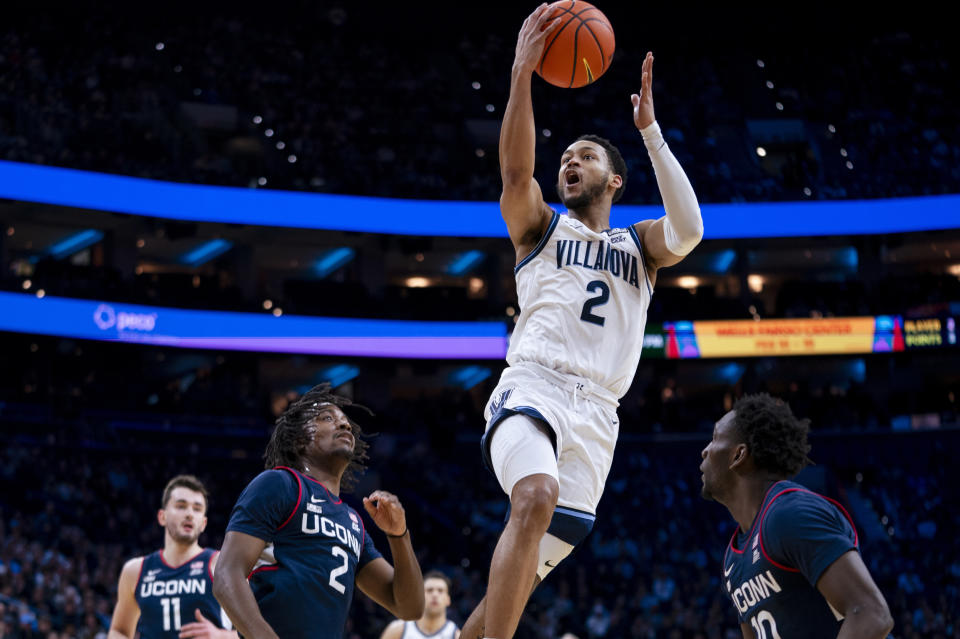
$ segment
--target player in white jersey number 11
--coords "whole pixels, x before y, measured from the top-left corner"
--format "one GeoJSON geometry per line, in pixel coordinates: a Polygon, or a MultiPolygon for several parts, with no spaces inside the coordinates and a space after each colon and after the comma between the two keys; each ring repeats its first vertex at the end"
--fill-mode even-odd
{"type": "Polygon", "coordinates": [[[676,264],[698,244],[704,231],[697,200],[689,181],[664,140],[654,116],[652,88],[653,56],[648,52],[642,65],[641,92],[631,96],[634,124],[640,132],[654,168],[666,215],[656,220],[643,220],[625,228],[610,228],[611,205],[621,198],[627,179],[626,164],[612,142],[593,134],[579,137],[561,154],[556,190],[568,213],[560,216],[546,204],[534,174],[536,132],[531,95],[532,73],[557,22],[550,20],[544,3],[527,18],[519,33],[508,101],[502,125],[499,150],[502,181],[501,211],[516,253],[516,278],[520,312],[507,355],[508,364],[485,410],[484,460],[510,498],[511,512],[492,559],[486,596],[464,626],[463,637],[512,638],[530,592],[590,531],[612,458],[618,432],[616,408],[632,382],[639,360],[646,317],[658,269],[676,264]]]}

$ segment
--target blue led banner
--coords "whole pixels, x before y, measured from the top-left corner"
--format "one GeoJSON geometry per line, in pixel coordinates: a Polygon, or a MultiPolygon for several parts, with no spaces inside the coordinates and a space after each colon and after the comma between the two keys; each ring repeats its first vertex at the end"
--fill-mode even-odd
{"type": "MultiPolygon", "coordinates": [[[[429,200],[408,200],[183,184],[19,163],[0,161],[0,197],[10,199],[179,220],[426,236],[507,237],[497,203],[429,200]]],[[[706,239],[872,234],[960,228],[960,195],[949,195],[881,200],[734,204],[703,204],[706,239]]],[[[664,214],[661,206],[614,205],[610,224],[620,227],[664,214]]]]}
{"type": "Polygon", "coordinates": [[[266,314],[188,310],[52,297],[38,298],[34,295],[0,292],[0,331],[5,331],[107,341],[131,342],[174,347],[351,356],[439,359],[504,359],[507,346],[506,324],[497,322],[435,322],[289,316],[276,317],[266,314]]]}
{"type": "MultiPolygon", "coordinates": [[[[505,322],[437,322],[291,316],[274,317],[268,314],[189,310],[53,297],[38,298],[30,294],[0,292],[0,331],[188,348],[370,357],[436,359],[505,359],[508,342],[505,322]]],[[[650,323],[645,333],[643,357],[676,359],[898,352],[958,345],[957,319],[953,317],[906,319],[900,316],[869,316],[844,318],[744,320],[650,323]]],[[[478,368],[457,383],[467,383],[478,368]]]]}

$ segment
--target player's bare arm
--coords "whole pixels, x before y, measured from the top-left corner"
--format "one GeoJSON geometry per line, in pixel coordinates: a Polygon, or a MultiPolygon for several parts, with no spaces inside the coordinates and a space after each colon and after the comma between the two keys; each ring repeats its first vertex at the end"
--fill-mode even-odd
{"type": "Polygon", "coordinates": [[[401,639],[404,631],[404,620],[397,619],[392,622],[385,628],[380,637],[380,639],[401,639]]]}
{"type": "Polygon", "coordinates": [[[371,561],[358,572],[356,582],[361,591],[401,620],[418,620],[423,614],[425,603],[422,573],[411,543],[404,510],[397,497],[389,492],[377,490],[363,500],[365,509],[374,522],[388,537],[394,565],[381,558],[371,561]]]}
{"type": "Polygon", "coordinates": [[[517,254],[517,263],[533,250],[545,231],[552,213],[544,200],[540,187],[534,178],[536,133],[531,94],[532,75],[542,55],[546,39],[559,24],[559,19],[549,20],[545,2],[525,20],[519,34],[511,77],[511,87],[499,139],[499,157],[503,187],[500,203],[501,212],[517,254]]]}
{"type": "Polygon", "coordinates": [[[888,636],[894,625],[887,603],[873,580],[858,551],[851,550],[843,555],[827,568],[816,584],[818,589],[830,605],[845,617],[837,639],[882,639],[888,636]]]}
{"type": "Polygon", "coordinates": [[[655,273],[656,269],[677,264],[699,243],[703,235],[703,224],[696,196],[685,173],[668,149],[656,122],[653,100],[653,54],[648,52],[642,65],[641,92],[631,96],[634,124],[642,134],[653,164],[666,215],[654,221],[644,221],[635,225],[638,234],[642,239],[646,261],[651,273],[655,273]]]}
{"type": "Polygon", "coordinates": [[[741,623],[741,629],[744,639],[757,639],[754,631],[752,627],[749,623],[741,623]]]}
{"type": "Polygon", "coordinates": [[[140,609],[135,597],[135,591],[144,559],[142,556],[127,561],[121,571],[118,584],[117,601],[112,617],[107,639],[133,639],[136,633],[136,628],[140,615],[140,609]]]}
{"type": "Polygon", "coordinates": [[[247,578],[268,543],[264,540],[238,531],[228,531],[218,559],[217,566],[214,576],[214,595],[240,633],[247,639],[279,639],[277,635],[264,619],[248,582],[247,578]]]}

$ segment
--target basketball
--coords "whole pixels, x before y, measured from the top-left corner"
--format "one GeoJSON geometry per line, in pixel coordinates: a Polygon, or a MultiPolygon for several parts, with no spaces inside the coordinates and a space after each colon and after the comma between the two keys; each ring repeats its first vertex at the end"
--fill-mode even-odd
{"type": "Polygon", "coordinates": [[[560,0],[550,4],[547,10],[552,18],[561,18],[561,23],[547,39],[542,57],[536,69],[537,73],[549,83],[562,88],[579,88],[592,83],[606,72],[612,62],[615,46],[615,39],[612,25],[603,13],[591,4],[580,0],[560,0]]]}

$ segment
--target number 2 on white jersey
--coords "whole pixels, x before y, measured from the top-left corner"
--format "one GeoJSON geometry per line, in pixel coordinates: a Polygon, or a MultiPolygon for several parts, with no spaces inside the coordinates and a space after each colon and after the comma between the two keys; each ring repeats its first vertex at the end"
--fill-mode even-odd
{"type": "Polygon", "coordinates": [[[603,280],[595,280],[587,283],[586,290],[589,292],[599,292],[600,294],[587,300],[583,305],[580,320],[595,324],[602,327],[605,322],[605,318],[592,312],[595,307],[606,304],[609,300],[610,293],[609,286],[603,280]]]}

